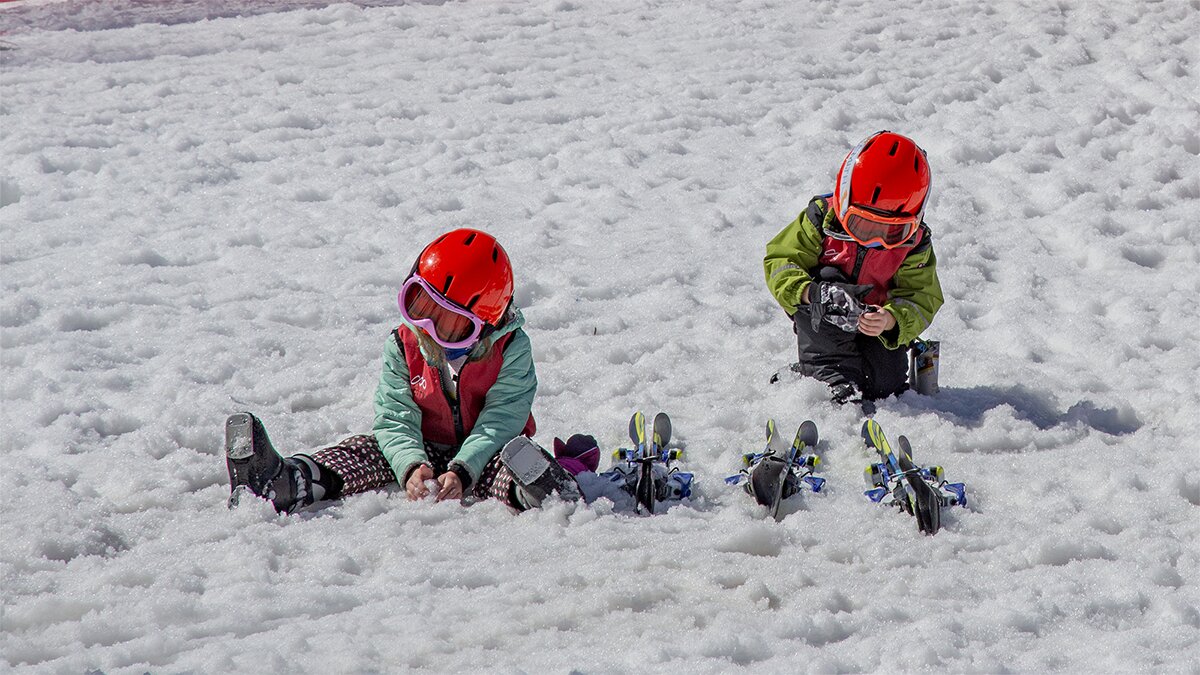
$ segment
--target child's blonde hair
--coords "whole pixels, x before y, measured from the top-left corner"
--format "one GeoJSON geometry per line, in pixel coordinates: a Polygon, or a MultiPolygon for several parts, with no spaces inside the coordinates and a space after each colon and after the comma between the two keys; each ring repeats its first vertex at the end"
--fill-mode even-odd
{"type": "MultiPolygon", "coordinates": [[[[415,334],[422,352],[426,357],[427,362],[432,366],[440,368],[446,363],[446,356],[445,349],[428,335],[424,329],[414,327],[415,334]]],[[[494,346],[494,340],[491,336],[477,342],[468,354],[468,361],[475,361],[481,360],[489,356],[494,346]]]]}

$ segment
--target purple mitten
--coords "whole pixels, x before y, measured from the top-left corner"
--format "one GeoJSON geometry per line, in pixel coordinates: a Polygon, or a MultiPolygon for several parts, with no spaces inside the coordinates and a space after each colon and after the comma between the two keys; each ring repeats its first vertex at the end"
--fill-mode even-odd
{"type": "Polygon", "coordinates": [[[565,442],[556,437],[554,441],[554,455],[559,464],[570,473],[574,475],[587,471],[595,472],[599,464],[600,451],[596,440],[591,435],[574,434],[565,442]]]}

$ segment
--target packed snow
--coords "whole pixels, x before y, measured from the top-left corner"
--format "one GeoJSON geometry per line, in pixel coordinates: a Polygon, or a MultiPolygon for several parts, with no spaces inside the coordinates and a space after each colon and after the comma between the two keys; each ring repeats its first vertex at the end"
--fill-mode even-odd
{"type": "Polygon", "coordinates": [[[671,0],[488,2],[393,6],[272,2],[163,4],[125,2],[19,3],[0,11],[0,343],[3,367],[0,492],[0,670],[139,672],[481,671],[500,672],[955,671],[1200,672],[1200,442],[1195,431],[1200,365],[1200,2],[690,2],[671,0]],[[541,384],[534,407],[541,444],[581,431],[616,449],[634,410],[670,412],[699,494],[661,516],[632,517],[606,500],[515,515],[498,504],[410,503],[400,491],[360,494],[289,518],[260,501],[229,511],[221,432],[226,415],[246,408],[262,416],[278,447],[297,453],[370,429],[382,346],[399,319],[394,294],[423,243],[461,225],[492,231],[512,256],[541,384]],[[875,419],[969,488],[970,508],[949,511],[941,534],[921,537],[913,519],[865,500],[860,410],[833,406],[819,382],[769,376],[794,358],[794,337],[762,280],[763,244],[831,184],[839,162],[855,141],[880,128],[909,134],[928,150],[936,187],[928,213],[947,302],[926,336],[942,341],[941,393],[883,401],[875,419]],[[779,524],[721,481],[761,444],[768,416],[789,431],[808,417],[820,426],[826,493],[802,495],[779,524]]]}

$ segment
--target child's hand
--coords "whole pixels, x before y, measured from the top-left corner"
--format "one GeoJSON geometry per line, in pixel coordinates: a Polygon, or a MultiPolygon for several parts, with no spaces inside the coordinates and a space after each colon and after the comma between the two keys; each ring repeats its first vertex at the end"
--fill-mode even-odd
{"type": "Polygon", "coordinates": [[[419,500],[428,495],[429,491],[425,485],[425,481],[434,479],[434,474],[433,470],[428,464],[422,464],[412,471],[406,483],[406,491],[410,500],[419,500]]]}
{"type": "Polygon", "coordinates": [[[461,499],[463,495],[463,488],[462,483],[457,474],[452,471],[448,471],[437,478],[437,482],[440,488],[436,496],[436,501],[440,502],[446,499],[461,499]]]}
{"type": "Polygon", "coordinates": [[[858,330],[862,333],[869,336],[877,336],[896,325],[896,319],[890,312],[873,306],[867,309],[871,310],[861,314],[858,321],[858,330]]]}

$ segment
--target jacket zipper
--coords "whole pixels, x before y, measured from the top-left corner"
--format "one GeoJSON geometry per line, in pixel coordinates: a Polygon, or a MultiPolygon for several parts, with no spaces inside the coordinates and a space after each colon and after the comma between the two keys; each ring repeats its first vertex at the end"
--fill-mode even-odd
{"type": "Polygon", "coordinates": [[[869,250],[867,247],[859,245],[857,250],[855,262],[851,276],[851,283],[858,284],[859,282],[859,276],[869,250]]]}
{"type": "Polygon", "coordinates": [[[431,375],[435,378],[435,384],[438,390],[446,401],[450,410],[455,432],[456,444],[460,445],[465,439],[464,429],[462,419],[460,405],[457,397],[459,393],[458,378],[452,378],[455,389],[455,397],[451,397],[446,391],[443,385],[443,375],[440,368],[430,368],[431,375]]]}
{"type": "Polygon", "coordinates": [[[467,365],[465,362],[463,367],[459,372],[457,377],[452,376],[455,391],[455,395],[452,399],[443,389],[443,394],[447,399],[451,411],[457,442],[460,446],[465,439],[465,435],[460,407],[460,399],[459,382],[467,365]]]}

